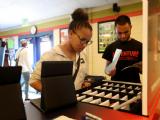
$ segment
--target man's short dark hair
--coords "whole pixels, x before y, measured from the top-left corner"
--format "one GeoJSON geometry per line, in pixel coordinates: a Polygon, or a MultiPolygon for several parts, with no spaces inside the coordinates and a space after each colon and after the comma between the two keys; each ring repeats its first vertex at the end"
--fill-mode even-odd
{"type": "Polygon", "coordinates": [[[118,17],[115,22],[115,28],[117,24],[120,25],[125,25],[127,22],[131,27],[131,22],[129,17],[125,15],[122,15],[118,17]]]}

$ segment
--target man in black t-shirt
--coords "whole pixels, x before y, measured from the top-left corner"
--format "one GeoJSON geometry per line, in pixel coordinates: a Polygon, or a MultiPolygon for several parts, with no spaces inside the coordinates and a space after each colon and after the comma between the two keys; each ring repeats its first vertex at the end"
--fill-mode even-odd
{"type": "Polygon", "coordinates": [[[103,58],[107,60],[106,64],[106,68],[112,62],[116,49],[121,49],[122,51],[116,66],[111,72],[107,71],[105,71],[106,74],[110,76],[111,76],[111,80],[120,81],[131,82],[140,83],[140,78],[139,73],[143,74],[142,73],[142,65],[141,68],[134,67],[126,69],[122,71],[121,70],[126,67],[134,64],[138,62],[142,61],[142,43],[130,37],[132,25],[131,24],[130,19],[128,16],[122,15],[118,17],[115,22],[115,31],[118,37],[118,40],[111,44],[106,48],[104,53],[102,57],[103,58]]]}

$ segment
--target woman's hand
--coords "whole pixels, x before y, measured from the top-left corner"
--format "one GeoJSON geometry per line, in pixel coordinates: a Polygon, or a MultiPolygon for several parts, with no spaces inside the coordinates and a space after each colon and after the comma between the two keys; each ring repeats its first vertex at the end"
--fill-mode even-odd
{"type": "Polygon", "coordinates": [[[89,83],[82,83],[82,88],[85,88],[91,86],[91,84],[89,83]]]}

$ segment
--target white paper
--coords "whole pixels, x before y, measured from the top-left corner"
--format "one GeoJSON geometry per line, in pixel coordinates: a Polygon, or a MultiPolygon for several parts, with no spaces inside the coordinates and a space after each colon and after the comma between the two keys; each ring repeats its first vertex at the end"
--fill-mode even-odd
{"type": "Polygon", "coordinates": [[[122,85],[121,88],[125,88],[125,85],[122,85]]]}
{"type": "Polygon", "coordinates": [[[134,91],[133,90],[128,93],[133,94],[134,94],[134,91]]]}
{"type": "Polygon", "coordinates": [[[119,88],[118,88],[112,91],[119,92],[119,88]]]}
{"type": "Polygon", "coordinates": [[[132,86],[129,86],[128,89],[132,89],[132,86]]]}
{"type": "Polygon", "coordinates": [[[112,84],[109,84],[109,86],[113,86],[113,82],[112,84]]]}
{"type": "Polygon", "coordinates": [[[57,118],[51,120],[75,120],[77,119],[73,119],[63,115],[57,118]]]}
{"type": "Polygon", "coordinates": [[[92,90],[89,90],[82,93],[83,94],[88,94],[92,92],[92,90]]]}
{"type": "Polygon", "coordinates": [[[105,96],[105,92],[102,92],[98,94],[95,96],[104,97],[105,96]]]}
{"type": "Polygon", "coordinates": [[[101,102],[101,98],[94,100],[89,103],[96,104],[100,104],[101,102]]]}
{"type": "Polygon", "coordinates": [[[98,105],[105,106],[109,106],[110,105],[110,101],[108,100],[104,102],[103,102],[100,104],[98,105]]]}
{"type": "Polygon", "coordinates": [[[139,95],[142,93],[140,92],[138,93],[136,94],[139,95]]]}
{"type": "Polygon", "coordinates": [[[136,90],[140,90],[140,88],[138,86],[134,89],[136,90]]]}
{"type": "Polygon", "coordinates": [[[119,99],[119,94],[117,94],[110,99],[119,99]]]}
{"type": "Polygon", "coordinates": [[[112,93],[110,93],[104,96],[106,98],[111,98],[112,97],[112,93]]]}
{"type": "Polygon", "coordinates": [[[119,87],[119,84],[118,84],[113,87],[119,87]]]}
{"type": "Polygon", "coordinates": [[[111,88],[113,87],[106,89],[111,91],[113,89],[111,88]]]}
{"type": "Polygon", "coordinates": [[[85,96],[87,95],[82,95],[84,96],[77,97],[77,101],[79,101],[87,97],[85,96]]]}
{"type": "Polygon", "coordinates": [[[105,90],[108,88],[104,87],[101,89],[105,90]]]}
{"type": "Polygon", "coordinates": [[[94,87],[94,89],[101,89],[101,86],[96,86],[98,87],[94,87]]]}
{"type": "Polygon", "coordinates": [[[111,107],[115,107],[119,105],[119,101],[110,106],[111,107]]]}
{"type": "Polygon", "coordinates": [[[98,91],[94,91],[94,92],[87,94],[90,95],[97,95],[98,93],[98,91]]]}
{"type": "Polygon", "coordinates": [[[120,99],[126,101],[128,100],[128,95],[127,95],[122,98],[120,99]]]}
{"type": "Polygon", "coordinates": [[[105,71],[107,71],[111,72],[115,67],[120,56],[122,50],[120,49],[116,49],[114,57],[111,64],[105,68],[105,71]]]}
{"type": "Polygon", "coordinates": [[[79,97],[79,94],[76,94],[76,97],[79,97]]]}
{"type": "Polygon", "coordinates": [[[91,102],[93,99],[93,97],[88,97],[90,98],[87,98],[81,101],[84,102],[91,102]]]}
{"type": "Polygon", "coordinates": [[[108,83],[106,83],[102,85],[107,86],[108,86],[108,83]]]}
{"type": "Polygon", "coordinates": [[[125,89],[121,91],[122,93],[126,93],[126,89],[125,89]]]}
{"type": "Polygon", "coordinates": [[[138,85],[135,89],[136,91],[138,89],[138,85]]]}

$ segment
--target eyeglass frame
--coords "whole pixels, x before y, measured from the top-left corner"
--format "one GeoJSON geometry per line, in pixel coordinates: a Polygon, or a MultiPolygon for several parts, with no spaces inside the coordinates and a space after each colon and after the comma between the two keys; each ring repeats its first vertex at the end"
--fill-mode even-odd
{"type": "Polygon", "coordinates": [[[94,42],[91,40],[88,41],[86,40],[81,37],[74,31],[73,32],[80,38],[80,43],[83,45],[84,44],[88,45],[92,44],[94,42]],[[82,41],[84,41],[85,40],[85,43],[82,43],[82,41]],[[88,42],[92,42],[89,44],[88,43],[88,42]]]}

